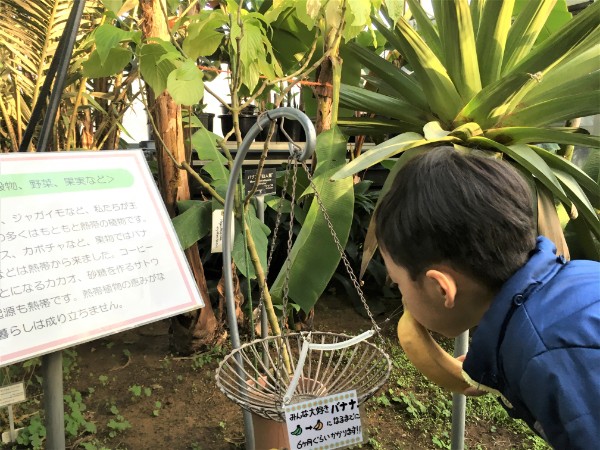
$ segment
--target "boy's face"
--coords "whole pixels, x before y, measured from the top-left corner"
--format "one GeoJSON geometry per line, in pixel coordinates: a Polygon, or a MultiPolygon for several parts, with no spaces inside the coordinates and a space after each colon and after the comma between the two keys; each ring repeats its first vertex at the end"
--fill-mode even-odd
{"type": "Polygon", "coordinates": [[[391,278],[398,286],[401,292],[404,307],[408,309],[415,320],[428,329],[439,333],[447,337],[456,337],[466,329],[456,308],[448,308],[445,303],[444,293],[440,289],[440,285],[434,280],[423,275],[416,281],[411,278],[407,270],[393,262],[386,252],[382,252],[386,267],[391,278]]]}

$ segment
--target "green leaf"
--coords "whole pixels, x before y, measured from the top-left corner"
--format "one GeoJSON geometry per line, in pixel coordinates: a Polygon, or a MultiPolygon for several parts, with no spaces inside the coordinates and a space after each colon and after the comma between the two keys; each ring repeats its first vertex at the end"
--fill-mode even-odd
{"type": "Polygon", "coordinates": [[[506,146],[484,137],[474,137],[468,140],[468,144],[481,144],[486,147],[494,148],[504,153],[516,162],[515,163],[523,168],[525,172],[532,174],[558,198],[566,205],[570,207],[571,201],[566,194],[554,173],[539,155],[526,145],[521,144],[510,146],[506,146]]]}
{"type": "Polygon", "coordinates": [[[131,39],[131,33],[106,23],[99,26],[95,31],[94,39],[101,64],[104,64],[109,56],[111,49],[116,48],[120,42],[127,39],[131,39]]]}
{"type": "Polygon", "coordinates": [[[84,77],[95,78],[108,77],[122,72],[126,65],[129,64],[133,56],[132,52],[128,49],[120,47],[116,47],[109,50],[108,56],[103,64],[97,50],[91,53],[89,59],[82,64],[84,77]]]}
{"type": "Polygon", "coordinates": [[[385,4],[390,20],[395,24],[399,18],[403,16],[404,4],[404,0],[386,0],[385,4]]]}
{"type": "Polygon", "coordinates": [[[581,217],[570,220],[564,230],[565,237],[568,244],[571,256],[574,259],[585,259],[597,261],[600,261],[600,242],[593,237],[585,220],[581,217]]]}
{"type": "Polygon", "coordinates": [[[512,70],[531,50],[549,15],[553,7],[555,2],[551,1],[529,1],[525,6],[516,19],[508,34],[502,66],[502,72],[506,74],[512,70]]]}
{"type": "Polygon", "coordinates": [[[499,79],[502,67],[502,62],[506,41],[511,24],[512,12],[514,4],[514,0],[504,0],[502,1],[489,1],[484,4],[479,30],[476,43],[477,47],[477,55],[479,62],[479,67],[481,78],[481,83],[484,87],[499,79]]]}
{"type": "Polygon", "coordinates": [[[150,86],[156,96],[160,95],[167,87],[167,79],[170,73],[177,68],[173,61],[166,59],[161,60],[162,56],[170,52],[166,49],[164,43],[158,42],[142,45],[140,51],[140,71],[143,78],[150,86]]]}
{"type": "MultiPolygon", "coordinates": [[[[266,271],[267,265],[267,260],[268,236],[270,232],[269,228],[265,225],[257,218],[253,208],[249,208],[248,214],[245,214],[247,224],[255,245],[263,271],[266,271]]],[[[232,251],[232,257],[235,264],[239,271],[247,278],[252,279],[256,279],[256,272],[249,253],[244,236],[242,232],[243,228],[238,221],[236,224],[236,230],[240,230],[235,233],[234,243],[232,251]]]]}
{"type": "Polygon", "coordinates": [[[123,4],[123,0],[102,0],[102,3],[105,8],[106,9],[116,14],[117,14],[123,4]]]}
{"type": "MultiPolygon", "coordinates": [[[[304,311],[309,311],[324,291],[340,260],[340,254],[330,234],[326,221],[317,201],[313,199],[308,214],[293,246],[288,260],[281,270],[271,289],[274,300],[281,302],[287,264],[290,264],[289,293],[290,299],[301,306],[304,311]]],[[[317,167],[314,174],[314,182],[335,230],[342,247],[345,247],[353,217],[354,192],[352,179],[350,178],[332,183],[329,179],[345,162],[346,150],[346,140],[339,128],[335,127],[320,134],[317,139],[317,167]]]]}
{"type": "Polygon", "coordinates": [[[484,7],[487,2],[484,0],[470,0],[470,8],[473,26],[473,32],[477,37],[480,30],[480,23],[482,20],[484,7]]]}
{"type": "Polygon", "coordinates": [[[531,127],[508,127],[504,128],[486,129],[483,135],[504,145],[535,143],[552,143],[572,145],[579,145],[587,147],[600,147],[600,137],[576,132],[577,128],[566,131],[558,129],[531,127]]]}
{"type": "Polygon", "coordinates": [[[188,59],[177,69],[171,72],[167,79],[167,90],[175,102],[180,105],[191,106],[200,102],[204,95],[203,74],[193,61],[188,59]]]}
{"type": "Polygon", "coordinates": [[[543,126],[570,119],[580,117],[590,116],[600,113],[600,91],[591,91],[563,97],[555,98],[532,105],[523,105],[500,119],[497,125],[501,127],[522,125],[523,126],[543,126]]]}
{"type": "Polygon", "coordinates": [[[457,116],[454,122],[457,124],[472,122],[477,122],[484,128],[496,123],[498,115],[505,112],[507,98],[509,99],[518,89],[530,80],[530,75],[525,73],[516,73],[490,84],[484,88],[467,103],[457,116]]]}
{"type": "Polygon", "coordinates": [[[421,5],[421,2],[417,0],[407,0],[411,12],[417,24],[417,30],[434,54],[441,60],[443,60],[443,55],[442,55],[440,38],[438,32],[433,23],[421,5]]]}
{"type": "Polygon", "coordinates": [[[571,176],[587,193],[591,203],[595,207],[600,209],[600,188],[598,184],[600,180],[596,181],[574,164],[564,158],[537,146],[529,146],[554,170],[559,170],[571,176]]]}
{"type": "Polygon", "coordinates": [[[600,49],[597,43],[600,38],[600,29],[595,33],[591,34],[587,39],[570,52],[568,57],[565,57],[543,74],[540,82],[534,84],[521,100],[530,104],[560,96],[567,96],[573,94],[600,89],[600,49]]]}
{"type": "Polygon", "coordinates": [[[538,182],[535,182],[537,201],[537,228],[538,234],[548,237],[557,246],[557,255],[563,255],[566,259],[570,259],[569,251],[554,202],[554,198],[549,190],[538,182]]]}
{"type": "Polygon", "coordinates": [[[357,158],[350,162],[332,176],[332,180],[339,180],[366,169],[392,156],[412,148],[415,148],[434,143],[451,142],[458,141],[458,138],[451,136],[447,136],[436,139],[432,141],[425,139],[419,134],[410,132],[401,134],[377,146],[362,154],[357,158]]]}
{"type": "Polygon", "coordinates": [[[368,69],[373,72],[384,81],[401,97],[420,110],[427,111],[429,107],[419,84],[415,81],[413,77],[408,76],[404,71],[399,69],[391,63],[376,54],[371,50],[365,48],[353,43],[348,43],[347,48],[352,54],[357,59],[368,69]]]}
{"type": "Polygon", "coordinates": [[[209,56],[216,52],[224,37],[223,32],[217,30],[227,22],[226,18],[220,11],[211,13],[202,20],[192,21],[188,26],[187,31],[187,35],[183,42],[182,47],[185,54],[190,58],[195,60],[202,56],[209,56]]]}
{"type": "MultiPolygon", "coordinates": [[[[540,32],[536,41],[536,45],[543,41],[571,20],[573,16],[571,14],[568,10],[567,2],[564,0],[558,0],[553,7],[545,23],[543,28],[540,32]]],[[[529,0],[516,0],[514,11],[515,16],[519,14],[522,9],[526,6],[529,0]]]]}
{"type": "Polygon", "coordinates": [[[221,154],[217,145],[217,141],[221,140],[221,137],[209,131],[202,127],[192,135],[191,141],[192,147],[197,152],[199,160],[208,161],[202,168],[212,177],[213,182],[224,181],[228,181],[230,172],[225,166],[228,160],[221,154]]]}
{"type": "Polygon", "coordinates": [[[429,121],[430,117],[426,112],[418,110],[415,106],[396,98],[391,97],[352,86],[342,84],[340,88],[340,104],[345,107],[359,111],[374,112],[387,117],[393,118],[421,127],[429,121]]]}
{"type": "Polygon", "coordinates": [[[446,69],[420,36],[415,32],[404,18],[400,18],[397,26],[399,33],[395,34],[391,32],[377,19],[373,17],[373,22],[377,28],[401,53],[409,62],[420,82],[431,109],[441,120],[449,122],[453,119],[464,104],[449,76],[446,69]]]}
{"type": "MultiPolygon", "coordinates": [[[[533,74],[544,69],[565,55],[574,47],[580,43],[596,30],[600,22],[600,2],[594,2],[577,15],[563,27],[547,39],[540,44],[536,46],[515,66],[510,70],[514,73],[521,72],[533,74]]],[[[502,73],[507,73],[504,69],[502,73]]]]}
{"type": "Polygon", "coordinates": [[[193,206],[187,207],[183,213],[173,218],[172,222],[183,250],[188,248],[208,234],[210,230],[212,218],[212,206],[210,201],[194,201],[193,206]]]}
{"type": "Polygon", "coordinates": [[[440,1],[441,20],[444,26],[440,30],[440,37],[445,59],[445,66],[453,83],[465,104],[477,93],[481,90],[481,82],[474,35],[468,0],[440,1]]]}
{"type": "Polygon", "coordinates": [[[580,217],[584,218],[593,234],[600,240],[600,220],[596,212],[578,183],[571,175],[560,170],[555,169],[554,172],[573,203],[577,208],[580,217]]]}

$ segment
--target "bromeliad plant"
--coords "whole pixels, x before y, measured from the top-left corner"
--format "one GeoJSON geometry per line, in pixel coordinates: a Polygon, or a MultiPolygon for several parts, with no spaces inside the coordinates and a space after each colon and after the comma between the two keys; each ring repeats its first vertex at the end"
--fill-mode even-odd
{"type": "MultiPolygon", "coordinates": [[[[521,2],[513,0],[477,1],[457,0],[453,1],[433,0],[434,18],[429,18],[417,0],[407,0],[414,22],[400,16],[395,23],[385,13],[372,19],[376,27],[385,37],[391,50],[401,55],[400,67],[358,45],[351,45],[353,53],[369,71],[367,78],[371,89],[343,86],[341,92],[341,105],[387,118],[339,122],[367,133],[395,132],[400,134],[356,158],[335,174],[333,179],[345,178],[396,155],[401,155],[391,171],[383,191],[387,190],[395,172],[415,153],[426,151],[434,144],[453,145],[458,151],[485,150],[510,161],[528,176],[537,194],[539,230],[555,241],[561,253],[569,255],[554,203],[561,202],[578,228],[578,237],[589,251],[586,257],[598,259],[593,242],[600,237],[598,211],[600,200],[598,184],[564,156],[564,152],[547,150],[549,144],[591,147],[595,153],[600,145],[599,139],[574,126],[559,126],[555,124],[600,112],[600,49],[597,44],[600,33],[600,2],[593,3],[576,17],[549,33],[550,17],[556,2],[551,0],[521,2]]],[[[364,268],[377,247],[372,231],[365,246],[364,268]]]]}

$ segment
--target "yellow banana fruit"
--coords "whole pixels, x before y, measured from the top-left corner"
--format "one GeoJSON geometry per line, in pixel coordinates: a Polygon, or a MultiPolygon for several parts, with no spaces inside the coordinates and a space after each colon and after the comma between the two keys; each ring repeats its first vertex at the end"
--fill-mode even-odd
{"type": "Polygon", "coordinates": [[[408,358],[419,371],[432,382],[450,391],[462,393],[469,385],[462,376],[462,364],[440,347],[424,326],[415,320],[406,308],[398,323],[397,332],[400,343],[408,358]]]}

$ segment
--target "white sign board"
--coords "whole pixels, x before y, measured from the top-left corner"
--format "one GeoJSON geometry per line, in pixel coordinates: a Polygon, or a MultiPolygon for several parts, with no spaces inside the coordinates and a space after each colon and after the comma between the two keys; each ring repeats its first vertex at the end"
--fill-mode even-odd
{"type": "Polygon", "coordinates": [[[115,151],[0,154],[0,367],[198,308],[204,305],[142,151],[115,151]]]}
{"type": "Polygon", "coordinates": [[[22,402],[26,400],[24,383],[21,382],[1,387],[0,390],[0,407],[2,407],[22,402]]]}
{"type": "Polygon", "coordinates": [[[357,445],[363,442],[361,422],[356,390],[342,393],[289,405],[284,408],[291,449],[329,450],[357,445]]]}

